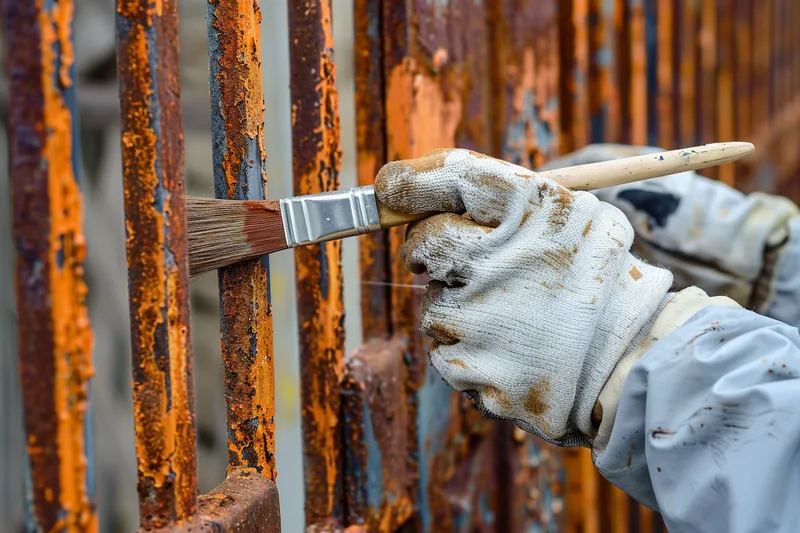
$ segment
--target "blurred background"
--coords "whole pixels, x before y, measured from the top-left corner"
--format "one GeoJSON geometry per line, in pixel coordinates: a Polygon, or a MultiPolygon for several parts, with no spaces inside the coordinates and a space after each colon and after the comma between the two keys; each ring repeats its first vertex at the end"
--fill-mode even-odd
{"type": "MultiPolygon", "coordinates": [[[[116,82],[115,0],[85,0],[75,3],[75,32],[84,189],[84,227],[88,250],[86,267],[89,312],[95,339],[93,356],[96,373],[92,382],[97,496],[102,531],[134,531],[139,527],[131,388],[131,364],[123,209],[118,90],[116,82]]],[[[298,354],[293,253],[283,252],[271,256],[272,299],[275,335],[276,439],[278,477],[284,532],[303,530],[302,448],[300,430],[298,354]]],[[[15,314],[9,196],[0,193],[0,434],[0,514],[3,532],[23,531],[24,455],[20,401],[17,388],[15,314]]],[[[191,282],[191,302],[197,419],[199,492],[208,492],[224,479],[227,454],[219,330],[217,275],[211,272],[191,282]]],[[[206,1],[180,0],[179,5],[182,98],[184,110],[186,180],[189,194],[213,197],[206,18],[206,1]]],[[[260,0],[263,21],[261,26],[263,83],[267,118],[265,125],[270,198],[291,196],[292,182],[287,1],[283,0],[260,0]]],[[[333,0],[342,151],[341,187],[355,187],[355,156],[353,48],[353,0],[333,0]]],[[[344,241],[345,309],[359,309],[357,240],[344,241]]],[[[5,71],[0,86],[0,191],[9,190],[5,98],[5,71]]],[[[346,354],[360,345],[360,314],[346,314],[346,354]]]]}

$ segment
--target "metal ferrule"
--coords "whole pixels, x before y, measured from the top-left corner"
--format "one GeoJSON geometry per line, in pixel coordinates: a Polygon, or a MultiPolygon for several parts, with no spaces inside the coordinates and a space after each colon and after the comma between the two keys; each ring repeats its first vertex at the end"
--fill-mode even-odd
{"type": "Polygon", "coordinates": [[[287,246],[293,247],[322,242],[377,231],[381,229],[373,186],[364,186],[347,190],[333,191],[279,200],[287,246]]]}

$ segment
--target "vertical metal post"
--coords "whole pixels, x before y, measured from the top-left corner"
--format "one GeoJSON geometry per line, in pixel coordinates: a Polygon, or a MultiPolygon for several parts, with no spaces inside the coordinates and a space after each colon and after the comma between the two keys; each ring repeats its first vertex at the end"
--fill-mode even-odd
{"type": "Polygon", "coordinates": [[[672,149],[676,144],[676,128],[675,123],[676,113],[674,48],[675,34],[675,9],[674,2],[659,2],[656,7],[657,13],[657,72],[656,76],[657,92],[658,130],[658,145],[666,149],[672,149]]]}
{"type": "MultiPolygon", "coordinates": [[[[223,1],[208,0],[207,7],[215,196],[222,199],[251,200],[266,198],[267,184],[264,138],[264,103],[262,89],[260,33],[261,14],[257,2],[250,0],[223,1]]],[[[268,257],[229,266],[219,270],[221,331],[228,433],[228,471],[237,468],[253,468],[273,481],[276,475],[274,453],[274,379],[272,315],[269,297],[268,257]]]]}
{"type": "Polygon", "coordinates": [[[122,149],[133,364],[133,391],[140,505],[140,523],[143,529],[153,529],[189,518],[196,510],[197,492],[193,371],[190,335],[185,199],[183,164],[184,156],[180,94],[177,4],[176,0],[119,0],[117,6],[118,63],[121,107],[122,149]]]}
{"type": "Polygon", "coordinates": [[[16,247],[16,287],[18,322],[18,358],[24,413],[29,479],[28,530],[97,531],[98,524],[94,506],[93,463],[91,455],[89,381],[92,374],[91,353],[93,339],[86,306],[87,289],[83,270],[86,248],[82,231],[83,211],[79,171],[73,35],[73,4],[71,0],[43,3],[32,0],[6,1],[3,5],[8,54],[11,185],[14,242],[16,247]]]}
{"type": "MultiPolygon", "coordinates": [[[[343,290],[341,264],[341,242],[336,241],[323,244],[298,248],[295,256],[300,331],[301,391],[304,447],[306,526],[326,530],[341,524],[343,513],[340,426],[340,382],[344,355],[343,306],[343,290]]],[[[334,48],[330,0],[289,0],[289,25],[291,82],[294,193],[299,195],[338,189],[340,162],[338,100],[335,84],[334,48]]]]}
{"type": "MultiPolygon", "coordinates": [[[[357,168],[359,185],[371,185],[377,173],[386,161],[385,150],[385,117],[382,36],[382,0],[355,0],[354,6],[355,18],[355,67],[357,168]]],[[[389,288],[382,284],[389,280],[388,265],[389,260],[387,237],[385,231],[360,237],[360,248],[361,280],[367,282],[361,285],[361,308],[364,340],[379,337],[387,338],[390,332],[389,315],[389,288]]]]}
{"type": "MultiPolygon", "coordinates": [[[[735,0],[718,0],[717,10],[718,38],[718,58],[716,107],[717,129],[719,141],[730,141],[735,139],[735,123],[736,117],[734,101],[734,35],[733,30],[734,20],[733,16],[735,0]]],[[[718,172],[718,179],[724,183],[731,186],[735,185],[735,167],[731,165],[723,165],[718,172]]]]}

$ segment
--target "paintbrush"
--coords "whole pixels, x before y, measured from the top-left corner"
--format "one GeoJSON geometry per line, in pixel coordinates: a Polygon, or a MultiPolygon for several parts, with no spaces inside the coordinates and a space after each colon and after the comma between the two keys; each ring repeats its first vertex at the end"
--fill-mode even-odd
{"type": "MultiPolygon", "coordinates": [[[[187,197],[188,234],[190,275],[194,276],[235,263],[290,248],[373,232],[413,222],[435,214],[427,213],[409,215],[396,212],[381,204],[375,195],[373,185],[277,200],[237,201],[187,197]]],[[[743,142],[708,144],[708,145],[545,171],[540,174],[569,189],[587,191],[725,164],[739,159],[755,151],[752,144],[743,142]]]]}

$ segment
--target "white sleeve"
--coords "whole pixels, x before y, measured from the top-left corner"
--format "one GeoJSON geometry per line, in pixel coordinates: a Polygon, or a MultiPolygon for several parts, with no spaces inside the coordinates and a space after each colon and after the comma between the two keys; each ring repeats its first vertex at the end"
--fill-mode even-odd
{"type": "Polygon", "coordinates": [[[603,452],[595,455],[596,466],[606,478],[645,505],[662,513],[670,533],[690,532],[705,533],[794,532],[800,530],[800,414],[800,335],[796,328],[742,309],[706,306],[675,331],[654,344],[632,368],[626,380],[609,440],[603,452]]]}
{"type": "Polygon", "coordinates": [[[775,271],[771,279],[771,295],[761,313],[796,327],[800,327],[800,268],[797,267],[800,263],[800,218],[796,218],[788,224],[789,237],[775,266],[775,271]]]}

